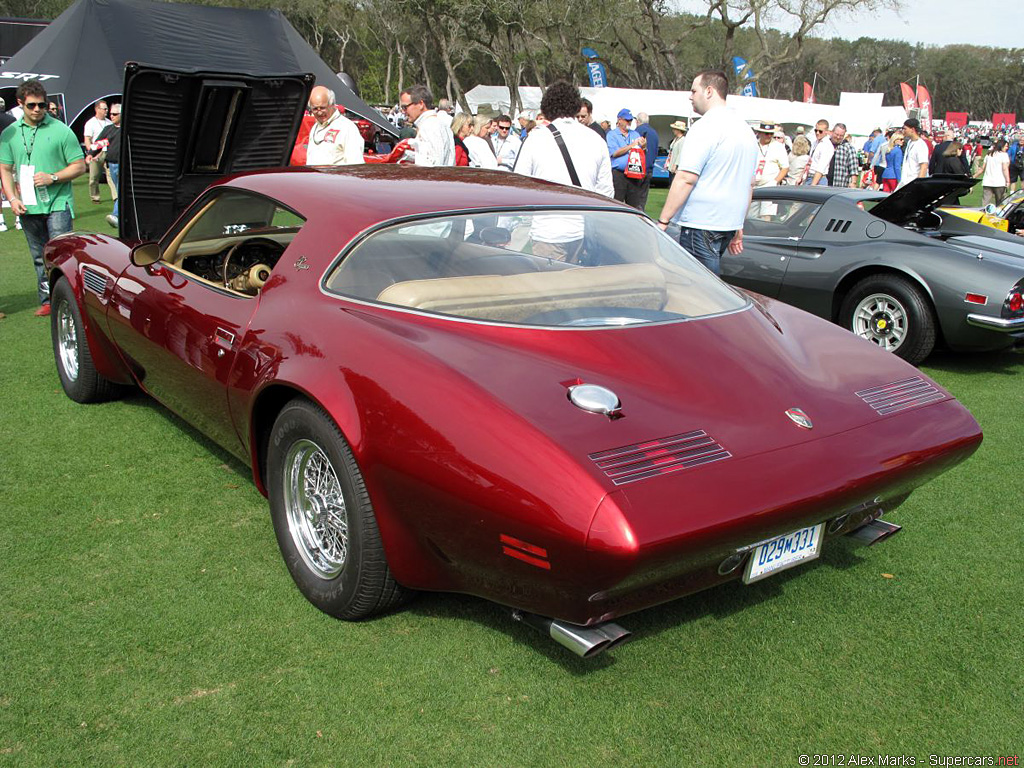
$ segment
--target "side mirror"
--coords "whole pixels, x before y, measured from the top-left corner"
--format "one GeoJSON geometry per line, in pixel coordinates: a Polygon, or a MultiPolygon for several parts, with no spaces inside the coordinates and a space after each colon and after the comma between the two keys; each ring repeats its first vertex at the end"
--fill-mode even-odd
{"type": "Polygon", "coordinates": [[[991,203],[985,206],[984,211],[987,214],[992,215],[996,213],[998,209],[995,205],[991,203]]]}
{"type": "Polygon", "coordinates": [[[139,267],[147,267],[159,261],[161,257],[161,252],[158,243],[154,242],[144,242],[132,248],[130,255],[130,260],[133,265],[139,267]]]}

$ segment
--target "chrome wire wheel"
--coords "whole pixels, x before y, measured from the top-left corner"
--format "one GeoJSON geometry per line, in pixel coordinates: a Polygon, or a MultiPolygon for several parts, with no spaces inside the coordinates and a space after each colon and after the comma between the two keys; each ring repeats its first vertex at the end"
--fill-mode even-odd
{"type": "Polygon", "coordinates": [[[284,502],[289,533],[299,554],[309,569],[321,579],[330,580],[338,576],[344,568],[348,553],[348,514],[340,483],[328,456],[320,446],[308,439],[299,439],[291,445],[286,455],[284,465],[284,502]]]}
{"type": "Polygon", "coordinates": [[[854,333],[889,351],[896,351],[903,343],[908,333],[908,313],[904,306],[893,296],[880,293],[866,295],[857,305],[852,316],[852,329],[854,333]]]}
{"type": "Polygon", "coordinates": [[[68,301],[60,301],[58,305],[56,322],[57,328],[57,345],[60,361],[67,379],[71,382],[78,380],[79,370],[79,348],[75,320],[68,301]]]}

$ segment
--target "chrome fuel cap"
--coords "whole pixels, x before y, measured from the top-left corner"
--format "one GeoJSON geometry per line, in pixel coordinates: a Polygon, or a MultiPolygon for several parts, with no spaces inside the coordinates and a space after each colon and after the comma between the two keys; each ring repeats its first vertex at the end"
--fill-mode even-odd
{"type": "Polygon", "coordinates": [[[568,388],[568,399],[577,407],[586,411],[611,416],[621,409],[621,404],[617,395],[612,391],[602,386],[589,384],[580,384],[568,388]]]}

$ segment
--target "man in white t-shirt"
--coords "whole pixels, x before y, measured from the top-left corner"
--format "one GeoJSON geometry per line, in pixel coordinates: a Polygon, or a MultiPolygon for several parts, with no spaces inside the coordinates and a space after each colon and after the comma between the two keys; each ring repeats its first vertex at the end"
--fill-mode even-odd
{"type": "MultiPolygon", "coordinates": [[[[103,170],[103,165],[106,158],[105,151],[92,155],[92,144],[103,128],[113,123],[107,118],[108,106],[106,101],[100,100],[94,106],[94,116],[87,121],[84,128],[85,155],[88,166],[89,178],[88,187],[90,197],[93,203],[100,203],[99,180],[103,170]]],[[[116,191],[111,184],[112,200],[117,198],[116,191]]]]}
{"type": "Polygon", "coordinates": [[[316,86],[311,91],[307,107],[316,120],[310,131],[308,143],[306,164],[310,166],[322,166],[360,164],[364,163],[364,140],[355,123],[346,117],[337,109],[335,92],[323,86],[316,86]]]}
{"type": "Polygon", "coordinates": [[[835,148],[831,140],[828,121],[823,119],[816,122],[811,151],[808,157],[808,162],[801,184],[806,185],[828,185],[828,171],[834,154],[835,148]]]}
{"type": "Polygon", "coordinates": [[[757,142],[749,126],[736,111],[726,106],[728,80],[723,71],[707,70],[695,76],[691,88],[693,108],[702,117],[692,125],[681,153],[678,170],[673,179],[658,222],[664,230],[673,221],[680,225],[680,244],[715,274],[720,274],[720,261],[727,249],[734,254],[742,252],[743,223],[751,200],[753,179],[758,157],[757,142]]]}
{"type": "Polygon", "coordinates": [[[920,136],[920,122],[915,118],[910,118],[905,121],[903,130],[905,138],[904,154],[900,180],[896,188],[898,190],[917,178],[922,178],[928,176],[929,156],[927,144],[920,136]]]}
{"type": "MultiPolygon", "coordinates": [[[[576,184],[569,169],[570,161],[580,187],[610,197],[614,196],[611,165],[606,143],[598,134],[577,120],[581,100],[578,88],[560,80],[546,88],[540,109],[551,122],[546,126],[533,130],[522,144],[514,168],[515,173],[568,185],[576,184]],[[557,142],[555,130],[561,138],[570,157],[568,163],[557,142]]],[[[576,263],[581,253],[584,241],[585,219],[583,215],[556,215],[535,215],[531,228],[534,255],[576,263]]]]}
{"type": "Polygon", "coordinates": [[[409,140],[413,148],[409,153],[417,166],[454,166],[455,162],[454,134],[438,116],[433,108],[433,98],[429,88],[418,83],[400,93],[400,107],[405,114],[407,121],[413,123],[416,129],[416,137],[409,140]]]}

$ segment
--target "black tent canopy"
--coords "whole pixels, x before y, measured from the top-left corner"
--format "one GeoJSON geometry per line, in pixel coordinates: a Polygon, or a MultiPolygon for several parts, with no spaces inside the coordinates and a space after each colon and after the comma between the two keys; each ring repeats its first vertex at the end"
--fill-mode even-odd
{"type": "Polygon", "coordinates": [[[201,69],[213,71],[244,72],[258,76],[313,73],[317,83],[333,90],[346,110],[370,121],[392,135],[395,127],[352,92],[306,43],[281,12],[157,2],[150,0],[78,0],[5,64],[0,73],[0,93],[14,88],[32,76],[42,81],[48,93],[63,94],[67,123],[73,123],[94,101],[122,93],[125,64],[132,61],[173,69],[201,69]]]}

